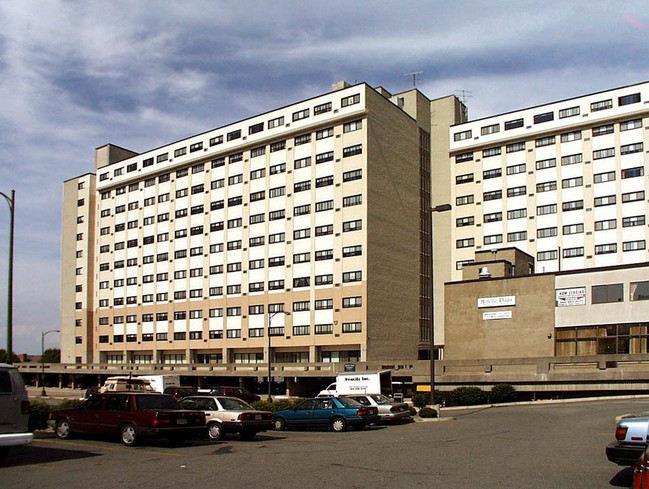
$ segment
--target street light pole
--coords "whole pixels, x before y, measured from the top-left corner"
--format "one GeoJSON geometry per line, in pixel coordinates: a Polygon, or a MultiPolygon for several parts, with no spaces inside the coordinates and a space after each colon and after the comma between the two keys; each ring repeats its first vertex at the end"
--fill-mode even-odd
{"type": "Polygon", "coordinates": [[[14,234],[15,200],[15,190],[11,190],[11,197],[10,197],[0,191],[0,194],[6,201],[9,206],[10,214],[9,254],[8,281],[7,316],[7,343],[8,363],[12,363],[13,339],[13,256],[14,234]]]}
{"type": "Polygon", "coordinates": [[[42,332],[42,343],[41,366],[41,396],[45,396],[46,395],[44,379],[44,341],[45,337],[47,334],[56,332],[57,333],[61,331],[59,330],[47,330],[49,331],[42,332]]]}
{"type": "Polygon", "coordinates": [[[443,204],[431,207],[431,241],[430,270],[431,291],[430,334],[429,333],[430,349],[429,359],[430,365],[430,404],[435,405],[435,396],[434,392],[435,388],[435,320],[434,316],[435,312],[434,301],[434,263],[433,242],[434,238],[433,215],[436,212],[445,212],[451,210],[452,206],[449,204],[443,204]]]}
{"type": "Polygon", "coordinates": [[[272,402],[271,388],[272,380],[271,374],[272,366],[271,341],[271,322],[273,317],[278,314],[282,313],[289,317],[290,313],[288,312],[281,311],[277,311],[273,313],[268,312],[268,329],[267,333],[268,337],[268,356],[267,360],[268,368],[268,402],[272,402]]]}

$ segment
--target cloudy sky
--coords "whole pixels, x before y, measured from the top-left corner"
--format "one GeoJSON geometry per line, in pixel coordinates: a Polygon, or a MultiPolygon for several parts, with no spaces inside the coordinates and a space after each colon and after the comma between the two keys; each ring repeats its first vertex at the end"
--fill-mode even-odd
{"type": "MultiPolygon", "coordinates": [[[[328,91],[332,82],[342,80],[380,85],[395,93],[412,87],[412,79],[402,74],[421,70],[416,86],[431,99],[465,91],[471,119],[649,80],[649,5],[647,1],[427,1],[257,1],[123,1],[1,1],[0,7],[0,192],[16,191],[14,298],[14,352],[40,353],[40,332],[59,327],[60,228],[63,181],[94,170],[94,148],[109,142],[139,152],[328,91]]],[[[0,348],[5,348],[9,208],[0,200],[0,348]]],[[[58,346],[58,335],[48,335],[46,346],[58,346]]]]}

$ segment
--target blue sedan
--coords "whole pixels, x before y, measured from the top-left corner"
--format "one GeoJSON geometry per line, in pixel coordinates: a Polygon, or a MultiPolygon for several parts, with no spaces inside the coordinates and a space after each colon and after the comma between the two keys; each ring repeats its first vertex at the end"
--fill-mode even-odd
{"type": "Polygon", "coordinates": [[[364,406],[353,399],[342,397],[319,397],[306,400],[299,404],[295,408],[275,413],[273,417],[275,430],[279,431],[289,428],[330,427],[337,432],[345,431],[350,426],[362,428],[369,424],[379,421],[378,408],[364,406]]]}

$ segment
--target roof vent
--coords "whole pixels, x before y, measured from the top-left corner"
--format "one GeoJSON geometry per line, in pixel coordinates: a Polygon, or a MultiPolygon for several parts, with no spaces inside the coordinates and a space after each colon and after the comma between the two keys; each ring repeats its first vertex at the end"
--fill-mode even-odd
{"type": "Polygon", "coordinates": [[[351,85],[347,82],[343,80],[332,84],[331,88],[332,92],[344,89],[350,86],[351,85]]]}
{"type": "Polygon", "coordinates": [[[479,271],[479,279],[484,280],[482,279],[487,279],[491,278],[491,273],[487,267],[481,267],[479,271]]]}

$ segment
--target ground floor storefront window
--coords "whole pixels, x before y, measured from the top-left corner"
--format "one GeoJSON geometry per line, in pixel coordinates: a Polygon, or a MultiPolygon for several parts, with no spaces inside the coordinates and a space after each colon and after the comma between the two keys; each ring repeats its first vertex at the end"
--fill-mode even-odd
{"type": "Polygon", "coordinates": [[[568,328],[556,328],[555,356],[581,356],[615,354],[633,354],[649,352],[649,323],[644,322],[640,323],[630,323],[572,327],[568,328]]]}

